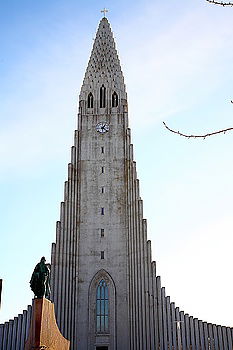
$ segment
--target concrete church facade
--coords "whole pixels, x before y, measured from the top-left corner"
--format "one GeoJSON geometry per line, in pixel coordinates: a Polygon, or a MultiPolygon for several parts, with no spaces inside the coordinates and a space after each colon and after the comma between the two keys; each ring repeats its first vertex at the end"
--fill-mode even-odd
{"type": "MultiPolygon", "coordinates": [[[[51,298],[55,306],[57,322],[62,334],[71,341],[71,350],[188,350],[233,350],[233,329],[204,322],[180,311],[165,293],[165,288],[161,286],[161,279],[156,273],[156,264],[151,258],[151,245],[147,238],[147,225],[143,215],[143,205],[140,194],[128,123],[127,97],[124,80],[111,29],[108,20],[104,17],[100,22],[81,90],[79,100],[78,128],[75,132],[74,145],[71,152],[71,161],[68,167],[68,179],[65,183],[64,200],[61,204],[61,213],[56,229],[56,241],[52,246],[51,269],[51,283],[52,293],[51,298]]],[[[28,310],[11,321],[0,326],[0,350],[23,350],[28,331],[31,311],[30,305],[28,310]]]]}
{"type": "Polygon", "coordinates": [[[95,344],[106,344],[112,349],[116,349],[117,343],[120,348],[125,349],[129,348],[128,295],[128,234],[128,198],[129,144],[127,106],[127,99],[123,77],[112,34],[107,18],[103,18],[99,26],[79,98],[78,131],[76,132],[71,162],[69,166],[69,179],[65,186],[65,200],[61,208],[61,216],[57,231],[57,239],[52,251],[52,272],[53,280],[52,287],[58,323],[67,338],[73,338],[74,348],[81,349],[94,349],[95,344]],[[101,280],[107,284],[100,289],[108,294],[108,299],[99,301],[101,310],[96,310],[96,291],[101,280]],[[101,316],[94,316],[98,311],[101,316]],[[95,332],[98,326],[100,331],[95,332]],[[61,243],[64,239],[65,245],[61,243]]]}

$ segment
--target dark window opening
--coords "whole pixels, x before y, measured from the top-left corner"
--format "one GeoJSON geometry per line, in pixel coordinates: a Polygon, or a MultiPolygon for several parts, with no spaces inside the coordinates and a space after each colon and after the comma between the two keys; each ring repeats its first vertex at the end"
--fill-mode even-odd
{"type": "Polygon", "coordinates": [[[108,350],[108,346],[96,346],[96,350],[108,350]]]}
{"type": "Polygon", "coordinates": [[[105,172],[105,168],[103,167],[101,167],[101,173],[104,173],[105,172]]]}
{"type": "Polygon", "coordinates": [[[103,186],[101,189],[101,193],[102,193],[106,192],[103,190],[105,190],[103,186]]]}
{"type": "Polygon", "coordinates": [[[101,211],[101,215],[104,215],[104,208],[102,206],[101,211]]]}
{"type": "Polygon", "coordinates": [[[104,237],[104,229],[101,229],[101,237],[104,237]]]}
{"type": "Polygon", "coordinates": [[[101,153],[104,153],[104,147],[101,147],[101,153]]]}
{"type": "MultiPolygon", "coordinates": [[[[98,285],[96,292],[96,329],[98,333],[107,333],[109,329],[109,303],[108,288],[107,283],[103,280],[101,280],[98,285]]],[[[109,348],[107,347],[99,347],[99,349],[104,348],[101,350],[105,350],[109,348]]]]}
{"type": "Polygon", "coordinates": [[[112,107],[117,107],[118,105],[118,96],[116,92],[115,91],[112,95],[112,107]]]}
{"type": "Polygon", "coordinates": [[[104,259],[104,251],[101,251],[101,259],[104,259]]]}
{"type": "Polygon", "coordinates": [[[93,108],[93,96],[91,92],[90,92],[88,96],[87,102],[88,108],[93,108]]]}
{"type": "Polygon", "coordinates": [[[103,84],[100,89],[100,108],[105,108],[106,106],[106,89],[103,84]]]}

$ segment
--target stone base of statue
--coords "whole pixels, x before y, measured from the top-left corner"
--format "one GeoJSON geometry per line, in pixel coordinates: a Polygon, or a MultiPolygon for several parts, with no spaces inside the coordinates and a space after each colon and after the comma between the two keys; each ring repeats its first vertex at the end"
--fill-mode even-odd
{"type": "Polygon", "coordinates": [[[62,336],[58,328],[55,317],[54,308],[54,304],[47,299],[43,298],[39,299],[34,299],[33,302],[32,315],[28,338],[25,345],[25,350],[69,350],[70,346],[70,342],[62,336]]]}

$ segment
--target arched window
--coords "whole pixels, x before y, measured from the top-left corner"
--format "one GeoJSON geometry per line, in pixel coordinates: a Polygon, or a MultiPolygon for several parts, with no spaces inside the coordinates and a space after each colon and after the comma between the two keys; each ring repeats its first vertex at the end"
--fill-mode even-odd
{"type": "Polygon", "coordinates": [[[115,91],[112,95],[112,107],[117,107],[118,105],[118,96],[116,92],[115,91]]]}
{"type": "Polygon", "coordinates": [[[106,89],[103,84],[100,89],[100,108],[105,108],[106,104],[106,89]]]}
{"type": "Polygon", "coordinates": [[[89,108],[93,108],[93,94],[90,92],[88,95],[87,103],[88,107],[89,108]]]}
{"type": "Polygon", "coordinates": [[[99,283],[97,287],[96,294],[96,331],[99,333],[107,333],[109,330],[109,298],[108,287],[106,281],[102,279],[99,283]]]}

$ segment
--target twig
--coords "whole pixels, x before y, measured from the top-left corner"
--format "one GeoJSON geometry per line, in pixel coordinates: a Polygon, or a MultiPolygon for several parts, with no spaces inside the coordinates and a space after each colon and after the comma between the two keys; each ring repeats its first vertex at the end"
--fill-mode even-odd
{"type": "Polygon", "coordinates": [[[212,3],[218,5],[220,5],[224,7],[225,6],[229,6],[233,7],[233,3],[231,2],[227,3],[225,2],[221,2],[213,0],[206,0],[207,2],[212,3]]]}
{"type": "Polygon", "coordinates": [[[233,127],[221,130],[220,130],[213,132],[202,135],[188,135],[175,130],[171,129],[167,126],[165,122],[163,122],[164,125],[166,129],[173,133],[174,133],[187,138],[201,138],[205,139],[206,137],[222,133],[226,134],[225,133],[228,131],[233,130],[233,127]]]}

